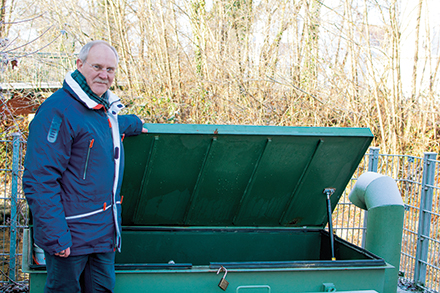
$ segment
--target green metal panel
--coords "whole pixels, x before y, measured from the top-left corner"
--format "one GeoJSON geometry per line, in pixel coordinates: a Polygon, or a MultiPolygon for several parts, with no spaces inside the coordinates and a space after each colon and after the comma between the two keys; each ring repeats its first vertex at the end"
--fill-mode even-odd
{"type": "Polygon", "coordinates": [[[337,190],[332,196],[332,209],[336,205],[344,189],[367,149],[373,137],[369,129],[362,128],[279,127],[273,126],[149,124],[149,134],[125,138],[124,145],[126,154],[124,179],[122,188],[123,202],[123,226],[150,226],[154,225],[177,226],[249,226],[324,227],[327,222],[326,204],[323,188],[333,187],[337,190]]]}
{"type": "Polygon", "coordinates": [[[201,265],[208,265],[212,262],[226,262],[301,261],[320,260],[321,235],[319,231],[294,231],[290,232],[270,231],[259,231],[211,230],[213,231],[195,229],[187,231],[174,231],[170,229],[153,231],[127,230],[123,231],[123,253],[116,255],[116,264],[160,263],[165,264],[172,260],[176,263],[189,263],[194,266],[201,265]]]}
{"type": "MultiPolygon", "coordinates": [[[[222,292],[218,285],[222,275],[216,273],[220,264],[229,269],[226,278],[229,283],[228,292],[325,292],[325,283],[332,283],[337,291],[372,290],[383,293],[385,270],[391,267],[378,257],[336,237],[335,242],[336,261],[332,261],[328,233],[321,229],[327,224],[326,197],[323,193],[324,188],[333,187],[336,191],[331,198],[332,209],[336,206],[338,200],[367,149],[373,137],[369,129],[217,125],[185,125],[149,124],[149,133],[125,139],[125,170],[122,187],[123,249],[116,257],[116,292],[222,292]]],[[[45,269],[31,264],[31,242],[27,233],[23,251],[23,272],[30,273],[31,293],[43,292],[46,275],[45,269]]]]}
{"type": "Polygon", "coordinates": [[[130,229],[126,227],[123,232],[123,248],[121,254],[116,254],[116,264],[118,269],[122,270],[135,267],[149,267],[164,266],[168,269],[173,269],[174,265],[166,265],[171,261],[181,267],[214,266],[217,262],[228,267],[267,267],[272,268],[281,266],[286,267],[322,267],[335,266],[344,267],[355,266],[359,267],[385,265],[384,261],[376,256],[337,237],[335,243],[335,254],[338,261],[330,261],[331,257],[328,232],[319,229],[279,228],[256,228],[252,229],[242,228],[190,228],[168,227],[134,228],[130,229]]]}
{"type": "MultiPolygon", "coordinates": [[[[288,270],[284,269],[267,271],[249,270],[244,271],[236,270],[229,270],[226,279],[229,285],[226,292],[236,292],[240,288],[248,287],[250,289],[237,292],[269,292],[262,289],[270,287],[271,292],[324,292],[323,283],[333,283],[337,292],[349,290],[374,290],[378,292],[383,292],[383,270],[358,269],[337,269],[331,268],[324,270],[317,270],[313,268],[297,270],[288,270]]],[[[119,293],[128,292],[144,292],[167,293],[171,292],[194,293],[213,293],[224,292],[217,286],[222,276],[216,274],[216,270],[193,270],[184,272],[144,271],[137,270],[128,272],[117,272],[116,277],[116,286],[114,291],[119,293]]],[[[30,293],[42,293],[46,276],[45,274],[32,274],[30,278],[30,293]]]]}
{"type": "MultiPolygon", "coordinates": [[[[308,292],[312,291],[323,292],[323,283],[332,282],[338,290],[357,290],[368,289],[382,292],[383,280],[380,270],[376,270],[371,272],[367,270],[336,270],[332,269],[321,271],[310,269],[308,270],[299,270],[294,272],[286,270],[272,271],[239,271],[229,270],[226,279],[230,283],[226,292],[236,292],[237,288],[247,286],[258,286],[262,288],[270,287],[272,292],[308,292]],[[357,281],[357,285],[353,286],[353,282],[347,282],[347,277],[357,281]]],[[[151,292],[207,292],[222,292],[217,285],[221,278],[221,275],[217,275],[215,271],[207,271],[191,274],[174,272],[173,278],[169,278],[169,273],[132,274],[118,274],[117,277],[115,292],[137,292],[138,288],[143,288],[151,292]]],[[[267,291],[247,290],[242,292],[265,292],[267,291]]]]}

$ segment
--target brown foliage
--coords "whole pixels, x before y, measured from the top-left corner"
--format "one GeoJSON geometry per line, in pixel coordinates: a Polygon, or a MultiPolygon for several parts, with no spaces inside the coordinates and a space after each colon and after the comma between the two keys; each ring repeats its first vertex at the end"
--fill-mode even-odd
{"type": "MultiPolygon", "coordinates": [[[[317,1],[289,1],[269,0],[256,2],[243,0],[215,0],[210,8],[205,0],[177,1],[89,1],[83,5],[72,1],[60,7],[41,0],[41,5],[49,12],[41,17],[42,28],[47,21],[53,25],[33,46],[44,46],[51,56],[44,58],[36,54],[28,65],[25,59],[20,60],[20,67],[2,77],[6,80],[24,80],[32,76],[62,80],[67,69],[74,69],[75,54],[83,44],[92,39],[105,39],[115,46],[121,55],[116,90],[130,107],[128,111],[142,115],[148,122],[163,123],[199,123],[353,127],[369,127],[375,136],[374,146],[380,146],[382,152],[420,155],[424,151],[438,151],[438,74],[439,64],[429,51],[416,51],[409,71],[411,83],[404,84],[402,50],[406,45],[401,25],[411,23],[404,19],[395,0],[382,5],[369,1],[335,1],[331,4],[317,1]],[[40,64],[49,65],[40,69],[40,64]],[[57,58],[55,52],[61,52],[57,58]]],[[[432,43],[428,34],[421,34],[425,28],[416,22],[411,29],[418,31],[412,44],[432,43]]],[[[426,10],[418,9],[419,14],[426,10]]]]}

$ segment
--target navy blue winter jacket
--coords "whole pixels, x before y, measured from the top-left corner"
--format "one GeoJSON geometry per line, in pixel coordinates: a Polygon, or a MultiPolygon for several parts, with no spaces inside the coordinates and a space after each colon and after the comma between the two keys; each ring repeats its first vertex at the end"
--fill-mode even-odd
{"type": "Polygon", "coordinates": [[[109,252],[120,248],[121,199],[119,193],[123,169],[123,154],[121,137],[140,134],[142,129],[142,121],[135,115],[116,115],[124,107],[113,93],[107,92],[111,105],[108,111],[89,98],[68,73],[62,88],[56,92],[41,105],[29,127],[29,133],[23,179],[23,188],[33,216],[33,234],[35,243],[49,253],[53,254],[70,247],[72,255],[109,252]]]}

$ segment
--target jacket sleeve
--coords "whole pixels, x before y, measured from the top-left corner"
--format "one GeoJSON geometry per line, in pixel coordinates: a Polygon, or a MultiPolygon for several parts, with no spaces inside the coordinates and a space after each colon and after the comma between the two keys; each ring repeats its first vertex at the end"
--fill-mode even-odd
{"type": "Polygon", "coordinates": [[[142,131],[142,121],[135,115],[118,115],[119,130],[120,130],[121,135],[124,134],[127,136],[139,135],[142,131]]]}
{"type": "Polygon", "coordinates": [[[65,217],[61,195],[61,187],[60,182],[62,174],[66,169],[69,161],[72,142],[73,141],[70,128],[63,114],[63,110],[58,110],[48,107],[43,104],[38,111],[35,117],[29,127],[29,134],[26,155],[24,164],[23,185],[23,189],[31,210],[33,222],[34,239],[36,244],[49,253],[54,254],[71,246],[72,242],[70,232],[65,217]]]}

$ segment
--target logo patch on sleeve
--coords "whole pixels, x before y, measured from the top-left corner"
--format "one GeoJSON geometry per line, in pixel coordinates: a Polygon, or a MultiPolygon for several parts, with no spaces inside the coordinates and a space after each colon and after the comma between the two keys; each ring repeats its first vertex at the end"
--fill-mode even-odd
{"type": "Polygon", "coordinates": [[[52,121],[47,137],[48,142],[53,143],[56,141],[59,131],[62,120],[62,118],[57,115],[52,119],[52,121]]]}

